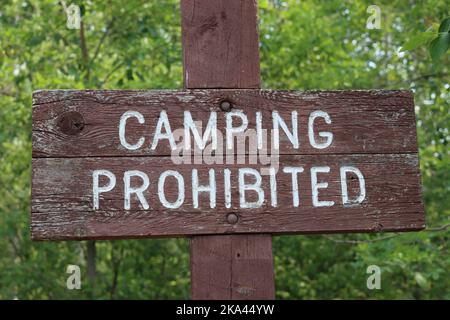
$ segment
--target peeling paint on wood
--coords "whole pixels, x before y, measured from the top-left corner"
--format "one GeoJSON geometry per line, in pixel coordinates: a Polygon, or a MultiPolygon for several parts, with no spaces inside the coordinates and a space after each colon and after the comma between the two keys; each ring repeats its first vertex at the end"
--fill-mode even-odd
{"type": "MultiPolygon", "coordinates": [[[[96,239],[202,235],[206,234],[259,233],[285,234],[300,233],[406,231],[423,229],[424,223],[412,94],[407,91],[323,91],[304,92],[245,89],[228,90],[204,89],[199,90],[95,91],[56,90],[35,92],[33,99],[33,162],[32,233],[34,239],[96,239]],[[279,129],[279,158],[261,163],[261,150],[248,148],[234,153],[243,155],[230,162],[221,156],[197,164],[174,162],[170,140],[165,135],[169,127],[185,132],[185,127],[198,125],[191,121],[200,121],[203,129],[215,118],[218,131],[226,138],[227,117],[240,109],[248,121],[248,129],[261,127],[270,131],[279,117],[284,121],[291,136],[279,129]],[[256,190],[251,181],[244,185],[240,174],[248,174],[262,181],[256,190]],[[231,112],[223,112],[220,107],[222,100],[232,104],[231,112]],[[215,180],[212,190],[204,188],[212,176],[215,180]],[[237,216],[231,224],[227,217],[231,212],[237,216]],[[313,114],[321,116],[316,122],[310,122],[313,114]],[[199,176],[194,188],[193,175],[199,176]],[[115,185],[107,185],[113,177],[115,185]],[[93,172],[100,172],[95,181],[93,172]],[[167,178],[159,179],[163,171],[167,178]],[[351,176],[341,175],[349,170],[351,176]],[[94,181],[101,187],[95,190],[94,181]],[[247,184],[251,190],[243,191],[247,184]],[[149,187],[142,187],[143,180],[149,187]],[[297,126],[297,138],[293,133],[297,126]]],[[[198,145],[198,141],[192,139],[191,146],[198,145]]]]}
{"type": "MultiPolygon", "coordinates": [[[[209,194],[201,194],[199,198],[200,208],[194,208],[190,189],[192,165],[179,165],[175,168],[184,178],[186,194],[183,205],[175,209],[165,208],[158,199],[158,176],[173,165],[169,157],[67,158],[47,158],[33,159],[32,235],[34,239],[104,239],[126,237],[181,236],[200,234],[239,233],[261,233],[265,232],[277,234],[335,232],[365,232],[418,230],[424,228],[423,206],[421,198],[420,177],[417,165],[417,154],[363,154],[359,155],[285,155],[280,157],[280,163],[286,166],[302,166],[306,171],[298,176],[299,207],[293,207],[292,186],[291,176],[278,170],[277,178],[278,206],[272,207],[269,195],[269,176],[264,176],[262,185],[266,195],[263,205],[259,208],[243,209],[239,206],[239,188],[236,178],[238,169],[250,165],[235,165],[231,169],[231,208],[225,208],[224,181],[223,172],[227,165],[215,165],[216,183],[216,208],[209,208],[209,194]],[[363,203],[355,206],[343,206],[339,170],[340,163],[350,163],[361,169],[365,176],[367,194],[363,203]],[[124,188],[122,178],[123,172],[129,169],[140,169],[149,176],[150,186],[143,194],[151,207],[146,211],[136,196],[132,198],[130,210],[124,210],[124,188]],[[100,210],[93,210],[92,171],[99,166],[116,174],[118,183],[112,191],[100,195],[100,210]],[[320,190],[320,199],[334,201],[334,206],[317,208],[313,206],[310,179],[308,170],[311,164],[330,166],[330,173],[321,177],[329,186],[320,190]],[[238,223],[229,223],[226,216],[230,213],[237,213],[238,223]]],[[[178,196],[177,180],[167,180],[165,191],[167,201],[174,201],[178,196]]],[[[356,179],[348,179],[348,191],[350,195],[357,194],[359,186],[356,179]]],[[[208,179],[208,167],[198,167],[200,180],[204,182],[208,179]]],[[[255,200],[256,194],[249,192],[248,201],[255,200]]],[[[249,167],[258,168],[257,164],[249,167]]]]}
{"type": "MultiPolygon", "coordinates": [[[[217,112],[217,126],[224,136],[226,113],[220,109],[220,102],[226,100],[232,102],[232,110],[243,110],[249,121],[248,128],[256,129],[256,113],[261,112],[263,123],[263,129],[272,129],[271,113],[276,110],[283,119],[290,120],[292,110],[298,113],[298,121],[300,148],[296,150],[291,144],[282,143],[279,154],[380,153],[408,153],[417,152],[417,144],[413,98],[409,91],[321,91],[306,92],[262,90],[182,90],[178,91],[160,90],[136,91],[78,91],[64,90],[36,91],[33,96],[33,157],[75,157],[172,155],[169,144],[160,144],[153,151],[150,146],[161,110],[166,110],[172,130],[183,130],[183,112],[187,110],[191,112],[194,121],[200,121],[205,128],[211,112],[217,112]],[[323,111],[330,115],[335,143],[325,150],[315,149],[308,142],[308,116],[317,109],[323,111]],[[142,147],[132,151],[124,149],[119,140],[118,129],[121,115],[130,110],[141,113],[146,123],[131,120],[127,124],[127,136],[130,141],[137,141],[141,138],[145,138],[146,142],[142,147]]],[[[320,119],[316,123],[316,130],[327,130],[330,126],[320,119]]],[[[287,138],[281,133],[281,139],[287,138]]]]}

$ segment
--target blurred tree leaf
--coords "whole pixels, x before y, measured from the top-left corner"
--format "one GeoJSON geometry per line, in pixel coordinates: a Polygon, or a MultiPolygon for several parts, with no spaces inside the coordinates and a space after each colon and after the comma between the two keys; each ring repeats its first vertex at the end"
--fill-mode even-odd
{"type": "Polygon", "coordinates": [[[450,45],[450,33],[446,32],[448,33],[439,34],[436,38],[431,41],[429,51],[433,61],[437,61],[440,57],[444,55],[448,49],[450,45]]]}
{"type": "Polygon", "coordinates": [[[426,31],[418,34],[411,37],[409,41],[405,43],[405,44],[402,48],[403,51],[409,51],[413,50],[422,45],[427,44],[435,37],[435,33],[430,31],[426,31]]]}
{"type": "Polygon", "coordinates": [[[430,287],[429,282],[427,280],[421,273],[417,272],[416,272],[414,277],[418,285],[422,288],[428,290],[430,287]]]}
{"type": "MultiPolygon", "coordinates": [[[[65,1],[69,3],[83,4],[86,42],[91,60],[100,42],[104,38],[95,60],[88,63],[90,78],[85,82],[87,72],[83,68],[79,30],[66,28],[67,17],[57,0],[2,0],[0,13],[0,158],[0,299],[185,299],[189,298],[189,241],[185,239],[97,241],[97,263],[98,279],[95,290],[82,280],[82,290],[67,290],[65,286],[67,264],[76,264],[81,267],[82,277],[86,274],[86,251],[84,242],[34,242],[30,240],[29,225],[31,158],[31,93],[38,89],[125,89],[182,88],[182,60],[179,0],[151,1],[146,0],[110,1],[65,1]]],[[[411,54],[398,54],[398,48],[413,40],[404,30],[422,30],[424,26],[441,19],[443,13],[448,12],[448,0],[417,1],[391,0],[379,5],[388,18],[383,20],[380,32],[366,30],[367,3],[363,1],[259,0],[261,75],[264,88],[277,89],[405,89],[414,91],[421,172],[427,223],[430,227],[446,225],[450,214],[450,158],[448,146],[450,142],[450,66],[448,54],[440,55],[439,71],[430,62],[427,42],[422,42],[411,54]]],[[[437,231],[405,233],[391,239],[373,242],[380,235],[286,236],[273,238],[276,279],[277,298],[289,299],[450,299],[449,254],[450,233],[448,229],[437,231]],[[368,290],[366,268],[374,263],[382,268],[382,290],[368,290]],[[356,240],[363,241],[356,245],[333,241],[356,240]]],[[[439,29],[448,30],[448,18],[432,28],[435,38],[439,29]]]]}
{"type": "Polygon", "coordinates": [[[450,31],[450,17],[446,17],[441,23],[438,32],[441,33],[449,33],[450,31]]]}

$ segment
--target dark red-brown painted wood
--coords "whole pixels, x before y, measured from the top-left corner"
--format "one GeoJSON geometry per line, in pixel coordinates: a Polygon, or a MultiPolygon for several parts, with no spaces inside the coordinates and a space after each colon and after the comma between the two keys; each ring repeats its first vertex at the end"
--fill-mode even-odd
{"type": "Polygon", "coordinates": [[[300,149],[294,149],[287,139],[284,133],[280,131],[281,145],[280,154],[315,154],[390,153],[405,153],[417,151],[414,105],[411,92],[375,90],[369,91],[321,91],[313,92],[254,90],[220,90],[205,89],[176,91],[162,90],[132,91],[74,91],[66,90],[36,91],[33,96],[33,157],[82,157],[171,155],[170,145],[163,140],[154,151],[150,147],[161,109],[167,111],[172,131],[179,129],[183,134],[183,112],[187,110],[191,111],[193,119],[202,123],[204,129],[207,124],[211,110],[218,113],[218,128],[225,138],[225,112],[220,109],[220,101],[229,100],[235,110],[243,110],[248,116],[250,129],[255,129],[256,112],[261,111],[263,120],[263,129],[272,129],[271,112],[276,109],[291,128],[291,112],[295,110],[298,114],[300,149]],[[334,137],[332,145],[325,149],[315,149],[308,142],[308,120],[310,113],[316,110],[322,110],[330,115],[332,124],[328,125],[320,118],[315,123],[315,131],[332,131],[334,137]],[[126,133],[127,138],[131,144],[143,137],[147,140],[142,148],[131,151],[120,146],[118,128],[121,115],[129,110],[138,111],[145,117],[145,123],[141,124],[133,118],[127,122],[126,133]]]}
{"type": "Polygon", "coordinates": [[[183,55],[184,79],[185,88],[260,88],[259,63],[259,44],[257,28],[257,3],[253,0],[181,0],[181,7],[183,55]]]}
{"type": "MultiPolygon", "coordinates": [[[[184,61],[186,90],[124,91],[85,91],[63,90],[38,91],[33,94],[33,125],[32,236],[34,240],[109,239],[181,236],[193,236],[191,244],[192,297],[196,299],[274,299],[274,281],[271,234],[294,234],[350,232],[409,231],[425,228],[420,184],[413,98],[409,91],[345,91],[304,92],[245,89],[259,87],[259,60],[257,52],[256,1],[182,0],[184,61]],[[240,209],[238,201],[237,170],[241,167],[260,169],[265,165],[206,164],[196,165],[187,164],[175,165],[171,160],[168,145],[163,140],[154,152],[149,147],[160,111],[167,110],[173,131],[183,127],[183,111],[188,110],[205,125],[212,110],[218,112],[218,127],[223,133],[225,113],[219,106],[223,100],[229,101],[234,109],[242,110],[249,116],[249,128],[255,128],[255,111],[262,111],[264,128],[271,129],[271,112],[276,109],[286,120],[295,109],[299,115],[300,149],[294,149],[281,132],[280,166],[304,166],[305,172],[299,175],[300,208],[292,207],[291,176],[280,172],[277,178],[278,206],[270,206],[268,176],[262,177],[267,201],[259,209],[240,209]],[[185,179],[186,198],[183,206],[175,210],[165,209],[160,205],[156,188],[159,174],[166,169],[179,170],[185,179]],[[357,166],[366,178],[367,199],[360,205],[349,207],[342,206],[338,167],[343,165],[357,166]],[[150,210],[142,210],[134,197],[131,210],[124,210],[122,177],[125,170],[143,170],[150,178],[151,184],[145,195],[151,206],[150,210]],[[198,168],[201,179],[205,179],[208,169],[215,168],[217,181],[217,208],[210,209],[203,194],[198,209],[193,208],[190,184],[192,168],[198,168]],[[307,129],[308,116],[314,109],[329,112],[333,124],[317,122],[316,130],[333,132],[333,144],[327,149],[313,149],[308,142],[307,129]],[[320,192],[322,198],[335,201],[334,207],[312,207],[309,170],[312,165],[330,166],[332,172],[324,177],[330,186],[320,192]],[[92,209],[92,171],[97,169],[111,170],[118,177],[115,190],[101,195],[100,210],[92,209]],[[144,125],[130,121],[127,127],[127,138],[133,141],[145,136],[144,147],[135,151],[125,150],[119,143],[118,128],[120,116],[127,110],[139,111],[147,119],[144,125]],[[223,168],[232,168],[232,208],[224,207],[223,168]],[[235,214],[234,220],[228,218],[229,213],[235,214]]],[[[169,179],[166,184],[167,199],[174,200],[177,186],[169,179]]],[[[355,181],[350,181],[350,194],[355,191],[355,181]]]]}
{"type": "Polygon", "coordinates": [[[192,274],[192,294],[194,299],[274,299],[274,271],[272,251],[272,239],[270,235],[259,234],[257,235],[231,235],[197,236],[191,238],[191,268],[196,272],[201,272],[201,274],[192,274]]]}
{"type": "MultiPolygon", "coordinates": [[[[260,88],[259,44],[256,0],[181,0],[184,87],[196,89],[203,88],[260,88]]],[[[271,235],[246,236],[235,235],[231,236],[194,237],[191,241],[191,278],[193,299],[275,299],[275,290],[271,235]],[[231,248],[243,248],[241,256],[237,257],[231,248]],[[207,259],[212,253],[222,259],[207,259]]]]}
{"type": "MultiPolygon", "coordinates": [[[[217,187],[216,208],[209,208],[209,194],[201,194],[198,208],[193,207],[191,187],[192,165],[174,165],[169,157],[57,158],[45,158],[33,159],[32,235],[34,239],[95,239],[179,236],[228,233],[259,233],[288,234],[346,232],[403,231],[422,229],[424,225],[417,154],[373,154],[369,155],[285,155],[280,157],[280,163],[284,166],[302,166],[306,170],[298,176],[300,207],[293,207],[291,175],[280,170],[277,175],[278,206],[272,207],[270,201],[269,176],[263,176],[262,184],[266,200],[260,209],[240,209],[237,168],[250,167],[260,170],[260,165],[233,165],[231,171],[231,208],[225,208],[223,169],[228,165],[197,165],[200,183],[207,183],[209,167],[214,167],[217,187]],[[362,204],[350,207],[342,205],[339,167],[348,164],[355,166],[364,174],[366,187],[366,198],[362,204]],[[158,179],[161,172],[170,169],[177,170],[184,177],[185,197],[183,205],[177,209],[167,209],[161,205],[158,195],[158,179]],[[150,206],[150,210],[144,210],[136,197],[132,198],[130,211],[124,210],[123,172],[127,170],[141,170],[149,176],[150,187],[143,193],[150,206]],[[101,195],[99,211],[93,210],[92,173],[96,169],[107,169],[116,175],[117,183],[115,190],[101,195]],[[312,165],[330,167],[330,174],[318,174],[319,181],[328,182],[328,189],[320,189],[320,199],[334,201],[335,205],[331,207],[312,207],[310,169],[312,165]],[[226,216],[230,213],[236,213],[239,218],[236,224],[229,223],[226,216]]],[[[175,201],[178,195],[176,179],[166,179],[165,195],[169,201],[175,201]]],[[[348,175],[349,196],[354,198],[359,192],[359,182],[348,175]]],[[[246,192],[248,201],[256,201],[256,192],[246,192]]]]}

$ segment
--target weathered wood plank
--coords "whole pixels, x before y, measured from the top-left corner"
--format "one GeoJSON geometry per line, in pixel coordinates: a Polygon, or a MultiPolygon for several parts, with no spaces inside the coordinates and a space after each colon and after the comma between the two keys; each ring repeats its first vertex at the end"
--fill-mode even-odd
{"type": "Polygon", "coordinates": [[[275,299],[274,270],[274,264],[272,252],[272,237],[267,234],[259,234],[257,235],[247,235],[231,236],[231,255],[233,258],[231,268],[233,275],[231,286],[231,299],[255,299],[260,300],[275,299]]]}
{"type": "Polygon", "coordinates": [[[191,239],[191,263],[191,268],[196,271],[202,271],[202,275],[196,275],[192,282],[193,299],[205,299],[209,300],[226,299],[264,299],[273,298],[275,294],[273,280],[274,270],[272,252],[272,240],[270,235],[223,235],[197,236],[191,239]]]}
{"type": "Polygon", "coordinates": [[[259,43],[257,27],[257,5],[255,0],[234,1],[230,0],[210,0],[206,1],[184,0],[181,3],[182,33],[184,77],[185,88],[256,88],[260,87],[259,66],[259,43]]]}
{"type": "Polygon", "coordinates": [[[84,91],[56,90],[56,91],[35,91],[33,99],[33,157],[78,157],[171,155],[170,144],[163,140],[154,151],[150,148],[161,110],[166,110],[172,131],[182,136],[184,116],[183,111],[190,111],[194,121],[200,121],[205,129],[212,111],[217,112],[217,126],[224,138],[226,113],[220,109],[220,101],[227,100],[232,103],[234,110],[243,110],[248,118],[250,129],[256,130],[256,112],[262,112],[262,128],[270,130],[272,126],[272,111],[276,110],[291,128],[291,111],[298,111],[298,124],[300,148],[295,150],[284,133],[280,133],[280,154],[398,153],[417,152],[417,145],[413,99],[410,91],[340,91],[306,92],[259,90],[195,90],[173,91],[84,91]],[[315,149],[308,142],[308,120],[311,112],[321,110],[329,113],[332,123],[328,124],[321,119],[315,122],[316,131],[331,131],[334,136],[332,145],[325,149],[315,149]],[[121,115],[130,110],[139,112],[145,117],[145,124],[140,124],[135,118],[127,122],[127,139],[133,142],[143,137],[147,140],[138,150],[127,150],[120,144],[118,131],[121,115]],[[74,128],[66,128],[73,122],[74,128]]]}
{"type": "Polygon", "coordinates": [[[235,274],[232,269],[232,262],[235,258],[232,254],[232,238],[244,239],[242,235],[211,235],[207,236],[194,236],[190,240],[191,294],[193,300],[227,300],[231,299],[232,293],[232,279],[235,274]]]}
{"type": "MultiPolygon", "coordinates": [[[[259,47],[257,15],[257,2],[253,0],[196,0],[181,0],[184,88],[260,88],[259,47]]],[[[192,299],[274,299],[275,291],[271,234],[248,236],[241,235],[225,236],[197,236],[191,238],[191,271],[192,299]],[[234,290],[250,283],[258,283],[251,291],[234,290]],[[256,269],[239,268],[243,263],[247,266],[247,262],[252,262],[256,269]],[[239,258],[231,249],[237,246],[243,249],[239,258]],[[207,259],[213,254],[221,259],[207,259]],[[214,291],[210,292],[211,285],[215,286],[214,291]],[[258,243],[257,247],[251,244],[258,243]]]]}
{"type": "MultiPolygon", "coordinates": [[[[158,180],[161,173],[173,167],[170,157],[108,158],[106,162],[101,158],[33,159],[32,235],[34,239],[72,239],[171,236],[228,233],[273,233],[277,234],[294,233],[394,231],[418,230],[424,228],[424,222],[417,154],[388,154],[364,155],[321,155],[301,156],[289,155],[279,156],[282,166],[301,166],[305,171],[298,176],[299,206],[294,208],[293,201],[292,176],[279,170],[276,176],[277,186],[277,206],[272,206],[270,194],[270,177],[263,174],[261,186],[264,191],[264,203],[260,208],[242,209],[239,198],[238,168],[251,167],[259,170],[264,166],[252,165],[214,165],[216,181],[216,208],[210,208],[209,194],[199,194],[199,208],[194,208],[191,187],[192,165],[177,165],[176,170],[184,177],[185,197],[183,204],[178,209],[168,209],[161,204],[158,194],[158,180]],[[365,201],[356,205],[343,205],[339,167],[347,165],[355,166],[364,174],[366,194],[365,201]],[[143,194],[151,207],[145,211],[136,196],[131,199],[130,210],[124,210],[124,192],[123,173],[127,170],[143,170],[148,176],[151,183],[143,194]],[[113,190],[100,195],[99,210],[93,210],[92,171],[98,169],[108,170],[116,175],[117,184],[113,190]],[[312,202],[311,176],[310,171],[311,166],[330,166],[330,173],[318,175],[320,181],[328,182],[328,188],[320,190],[320,199],[336,202],[332,207],[315,207],[312,202]],[[224,168],[231,168],[231,208],[225,207],[224,168]],[[227,219],[228,213],[236,213],[239,219],[237,223],[230,223],[227,219]]],[[[174,202],[178,196],[178,182],[174,179],[167,179],[164,190],[167,201],[174,202]]],[[[359,181],[350,175],[348,179],[348,194],[350,198],[358,195],[360,188],[359,181]]],[[[200,182],[207,185],[209,167],[203,166],[198,168],[200,182]]],[[[249,191],[246,195],[248,201],[257,201],[257,193],[249,191]]],[[[138,179],[135,186],[142,184],[138,179]]]]}

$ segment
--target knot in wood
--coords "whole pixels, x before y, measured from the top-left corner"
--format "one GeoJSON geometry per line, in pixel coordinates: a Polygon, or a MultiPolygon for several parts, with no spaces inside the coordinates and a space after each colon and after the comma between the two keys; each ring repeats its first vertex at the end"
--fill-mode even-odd
{"type": "Polygon", "coordinates": [[[74,111],[63,113],[58,120],[58,121],[57,125],[61,132],[68,135],[76,135],[78,134],[84,129],[85,123],[83,116],[78,112],[74,111]]]}

